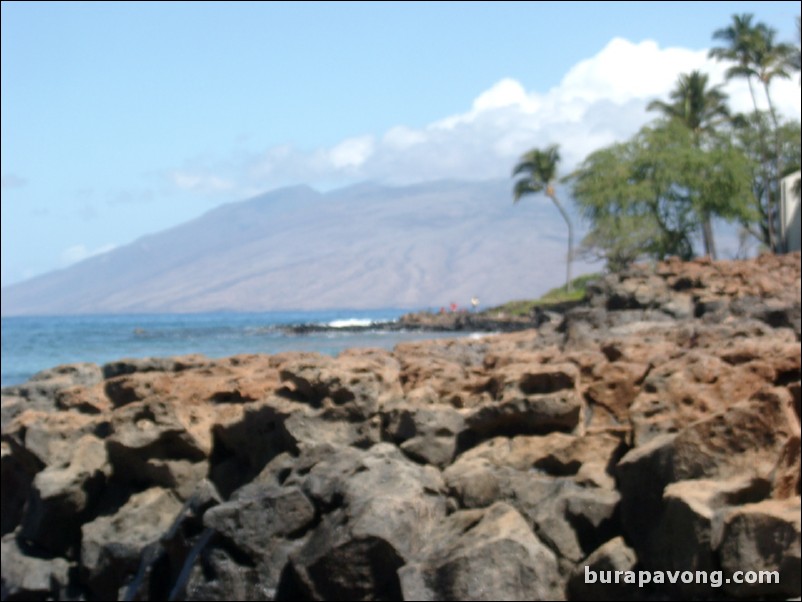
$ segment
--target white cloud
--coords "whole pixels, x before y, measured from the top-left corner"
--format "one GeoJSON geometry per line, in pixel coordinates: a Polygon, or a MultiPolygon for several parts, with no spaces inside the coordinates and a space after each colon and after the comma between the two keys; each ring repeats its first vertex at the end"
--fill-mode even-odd
{"type": "Polygon", "coordinates": [[[362,166],[374,151],[374,142],[372,136],[363,136],[361,137],[347,139],[336,146],[329,152],[329,160],[335,169],[352,168],[362,166]]]}
{"type": "Polygon", "coordinates": [[[63,251],[60,256],[60,262],[62,267],[68,266],[93,256],[108,252],[114,249],[117,245],[109,243],[91,250],[84,244],[78,244],[70,246],[63,251]]]}
{"type": "Polygon", "coordinates": [[[233,189],[235,185],[229,181],[219,176],[211,174],[181,171],[171,171],[170,177],[174,185],[180,189],[187,191],[196,192],[204,194],[212,194],[229,191],[233,189]]]}
{"type": "MultiPolygon", "coordinates": [[[[725,65],[707,58],[707,49],[660,48],[654,41],[632,42],[616,37],[597,54],[571,67],[558,85],[544,92],[526,90],[521,82],[503,77],[477,96],[466,112],[445,117],[417,130],[400,124],[383,133],[351,137],[332,147],[303,151],[287,145],[271,148],[243,163],[228,163],[226,169],[172,173],[173,183],[183,189],[201,192],[253,192],[292,183],[338,185],[363,179],[401,183],[446,178],[478,179],[508,176],[519,155],[532,147],[560,143],[564,171],[570,170],[594,150],[629,137],[656,115],[648,113],[644,107],[655,98],[667,98],[679,74],[697,69],[709,74],[713,84],[724,83],[725,65]]],[[[781,115],[800,118],[800,97],[796,79],[777,82],[772,88],[773,99],[781,115]]],[[[752,102],[745,81],[732,81],[724,86],[734,111],[752,111],[752,102]]],[[[758,100],[765,109],[764,93],[758,88],[758,100]]]]}
{"type": "Polygon", "coordinates": [[[426,141],[426,137],[423,132],[413,130],[404,126],[397,126],[387,131],[382,139],[381,143],[384,147],[399,150],[405,150],[411,147],[426,141]]]}
{"type": "Polygon", "coordinates": [[[624,103],[633,98],[648,98],[664,94],[673,84],[678,73],[701,68],[707,61],[707,50],[696,51],[679,48],[660,49],[654,41],[649,40],[636,44],[621,38],[614,38],[599,54],[576,65],[566,74],[557,90],[552,91],[561,102],[578,99],[585,103],[603,100],[624,103]]]}
{"type": "Polygon", "coordinates": [[[506,78],[501,80],[488,90],[475,99],[472,106],[474,111],[478,113],[484,111],[512,106],[516,106],[529,112],[534,112],[538,106],[534,99],[527,94],[524,88],[517,80],[506,78]]]}

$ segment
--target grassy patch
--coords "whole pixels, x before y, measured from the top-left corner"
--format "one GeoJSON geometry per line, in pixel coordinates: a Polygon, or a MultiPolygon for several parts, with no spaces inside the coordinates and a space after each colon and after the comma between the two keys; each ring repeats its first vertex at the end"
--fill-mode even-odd
{"type": "Polygon", "coordinates": [[[567,292],[563,286],[552,289],[537,299],[512,301],[500,306],[486,310],[488,314],[495,314],[502,313],[513,316],[520,315],[528,315],[534,307],[553,305],[568,302],[575,302],[582,301],[586,296],[586,288],[588,283],[599,278],[600,274],[596,273],[579,276],[571,281],[571,289],[567,292]]]}

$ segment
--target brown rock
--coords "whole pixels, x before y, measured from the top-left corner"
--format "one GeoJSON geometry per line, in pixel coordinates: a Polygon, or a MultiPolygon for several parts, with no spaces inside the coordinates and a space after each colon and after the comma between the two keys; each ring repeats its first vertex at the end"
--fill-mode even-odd
{"type": "Polygon", "coordinates": [[[674,473],[677,479],[711,478],[726,479],[734,476],[759,478],[772,482],[778,465],[783,455],[785,446],[789,439],[798,435],[799,428],[795,418],[789,393],[786,388],[770,388],[761,391],[748,400],[733,405],[728,410],[699,421],[683,429],[674,442],[674,473]]]}
{"type": "Polygon", "coordinates": [[[401,396],[398,364],[388,354],[376,351],[347,353],[335,358],[320,358],[313,361],[298,360],[282,363],[280,376],[285,385],[281,394],[295,400],[304,402],[315,408],[323,408],[333,417],[340,417],[352,420],[363,420],[375,415],[384,402],[401,396]]]}
{"type": "Polygon", "coordinates": [[[650,368],[649,364],[622,361],[606,362],[601,362],[594,367],[592,378],[592,382],[585,387],[584,394],[590,406],[591,419],[588,427],[597,429],[616,428],[623,426],[628,426],[630,406],[640,392],[643,379],[648,373],[650,368]]]}
{"type": "MultiPolygon", "coordinates": [[[[713,544],[718,552],[722,568],[731,578],[729,583],[725,582],[724,590],[731,595],[746,598],[784,597],[788,598],[799,597],[802,589],[800,547],[800,497],[783,500],[768,500],[731,509],[722,516],[720,526],[714,535],[713,544]],[[774,575],[756,575],[757,583],[736,583],[735,571],[770,572],[774,575]]],[[[743,574],[742,579],[746,580],[749,576],[743,574]]]]}
{"type": "MultiPolygon", "coordinates": [[[[668,485],[664,493],[664,513],[658,528],[660,545],[656,547],[658,555],[643,560],[646,564],[667,571],[704,571],[709,573],[719,567],[711,541],[713,530],[714,517],[731,506],[761,500],[768,494],[768,483],[762,480],[734,478],[728,481],[693,480],[676,482],[668,485]]],[[[684,584],[680,583],[676,589],[689,597],[709,596],[714,594],[709,584],[697,583],[684,584]]]]}
{"type": "Polygon", "coordinates": [[[451,515],[437,531],[433,533],[420,561],[408,564],[398,572],[404,599],[427,600],[555,600],[562,599],[556,560],[552,554],[531,531],[522,516],[507,504],[498,503],[484,510],[463,511],[451,515]]]}
{"type": "Polygon", "coordinates": [[[581,563],[574,569],[567,583],[568,599],[593,601],[600,600],[636,600],[643,599],[643,591],[633,583],[627,583],[625,573],[635,573],[638,559],[634,551],[627,545],[621,536],[609,540],[595,550],[581,563]]]}

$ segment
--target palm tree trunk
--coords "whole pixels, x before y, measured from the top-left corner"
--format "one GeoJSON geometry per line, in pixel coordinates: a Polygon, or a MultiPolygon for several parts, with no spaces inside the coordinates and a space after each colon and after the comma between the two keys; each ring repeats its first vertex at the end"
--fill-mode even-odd
{"type": "MultiPolygon", "coordinates": [[[[759,133],[762,159],[761,164],[762,175],[765,183],[766,203],[766,229],[767,237],[762,237],[772,251],[776,249],[776,239],[772,215],[773,213],[773,207],[770,171],[767,166],[769,162],[765,132],[758,116],[759,114],[755,91],[752,81],[751,76],[746,76],[750,95],[752,100],[759,133]]],[[[772,118],[776,120],[770,100],[769,101],[769,106],[772,113],[772,118]]],[[[760,198],[757,203],[760,204],[760,198]]]]}
{"type": "Polygon", "coordinates": [[[549,196],[561,214],[567,225],[568,229],[568,251],[566,265],[566,278],[565,291],[571,291],[571,266],[573,255],[573,227],[570,218],[565,210],[554,194],[549,194],[549,196]]]}
{"type": "MultiPolygon", "coordinates": [[[[779,206],[781,191],[782,167],[781,149],[778,119],[772,102],[769,90],[769,82],[765,81],[763,84],[771,118],[774,129],[775,163],[776,187],[776,194],[773,198],[769,187],[769,198],[770,202],[769,211],[769,220],[770,226],[774,231],[774,218],[779,215],[779,206]]],[[[772,251],[776,253],[784,251],[784,241],[775,233],[772,251]]]]}
{"type": "MultiPolygon", "coordinates": [[[[716,254],[716,250],[712,225],[710,214],[705,211],[701,217],[701,226],[704,250],[705,255],[714,260],[717,259],[716,254]]],[[[699,128],[694,131],[694,145],[699,149],[701,149],[702,143],[701,136],[702,132],[699,128]]]]}
{"type": "Polygon", "coordinates": [[[705,250],[705,254],[714,260],[717,259],[717,256],[714,238],[711,219],[709,215],[705,215],[703,219],[702,226],[703,243],[705,250]]]}

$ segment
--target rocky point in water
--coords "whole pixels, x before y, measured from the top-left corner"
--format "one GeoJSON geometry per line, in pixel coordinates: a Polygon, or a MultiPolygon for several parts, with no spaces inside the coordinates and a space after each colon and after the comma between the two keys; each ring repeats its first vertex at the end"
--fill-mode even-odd
{"type": "Polygon", "coordinates": [[[783,599],[800,597],[800,254],[743,261],[670,261],[604,277],[590,288],[587,302],[534,329],[479,338],[406,343],[393,350],[352,350],[335,357],[306,353],[237,356],[215,360],[196,356],[60,366],[2,392],[2,599],[277,599],[424,600],[783,599]],[[735,571],[777,571],[777,583],[735,583],[735,571]],[[662,571],[664,583],[625,583],[623,575],[662,571]],[[601,583],[611,571],[620,571],[620,583],[601,583]]]}

